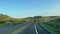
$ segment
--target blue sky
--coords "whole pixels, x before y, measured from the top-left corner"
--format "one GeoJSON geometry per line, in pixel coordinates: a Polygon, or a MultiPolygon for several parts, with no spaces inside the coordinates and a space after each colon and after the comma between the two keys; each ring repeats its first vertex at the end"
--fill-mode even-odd
{"type": "Polygon", "coordinates": [[[60,0],[0,0],[0,14],[6,14],[12,17],[18,18],[22,18],[32,16],[39,16],[37,15],[46,16],[60,16],[60,0]]]}

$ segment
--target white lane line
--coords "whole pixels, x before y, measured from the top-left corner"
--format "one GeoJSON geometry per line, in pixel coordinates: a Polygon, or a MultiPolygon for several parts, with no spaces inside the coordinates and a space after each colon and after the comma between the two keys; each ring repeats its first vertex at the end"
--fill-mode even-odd
{"type": "Polygon", "coordinates": [[[35,28],[36,34],[38,34],[37,27],[36,29],[36,25],[35,23],[35,28]]]}

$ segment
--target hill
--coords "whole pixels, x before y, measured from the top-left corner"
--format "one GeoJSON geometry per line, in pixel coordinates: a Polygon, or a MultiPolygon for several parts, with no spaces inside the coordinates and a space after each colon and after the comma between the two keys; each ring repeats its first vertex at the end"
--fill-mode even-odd
{"type": "Polygon", "coordinates": [[[11,22],[20,22],[21,20],[22,19],[13,18],[7,15],[1,14],[0,15],[0,23],[11,22]]]}
{"type": "Polygon", "coordinates": [[[56,21],[54,22],[59,21],[60,21],[60,20],[57,19],[60,19],[60,16],[37,16],[24,18],[21,18],[17,19],[19,18],[14,18],[7,15],[1,14],[0,15],[0,23],[11,22],[51,22],[56,21]]]}

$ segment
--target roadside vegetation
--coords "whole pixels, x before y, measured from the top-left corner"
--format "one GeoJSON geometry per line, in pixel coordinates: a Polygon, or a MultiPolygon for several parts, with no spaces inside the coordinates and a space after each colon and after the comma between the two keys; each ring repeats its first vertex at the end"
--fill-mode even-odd
{"type": "Polygon", "coordinates": [[[50,18],[50,20],[44,21],[40,23],[39,24],[45,28],[45,29],[49,31],[53,34],[60,34],[60,17],[54,17],[56,18],[52,17],[54,18],[50,18]]]}

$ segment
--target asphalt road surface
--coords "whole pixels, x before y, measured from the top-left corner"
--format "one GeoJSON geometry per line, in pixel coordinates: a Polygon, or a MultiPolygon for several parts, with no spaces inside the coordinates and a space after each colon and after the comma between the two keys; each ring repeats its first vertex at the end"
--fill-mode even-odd
{"type": "Polygon", "coordinates": [[[36,23],[30,23],[28,24],[21,24],[9,27],[7,27],[1,28],[0,26],[0,34],[52,34],[50,32],[46,30],[42,27],[40,26],[36,23]]]}

